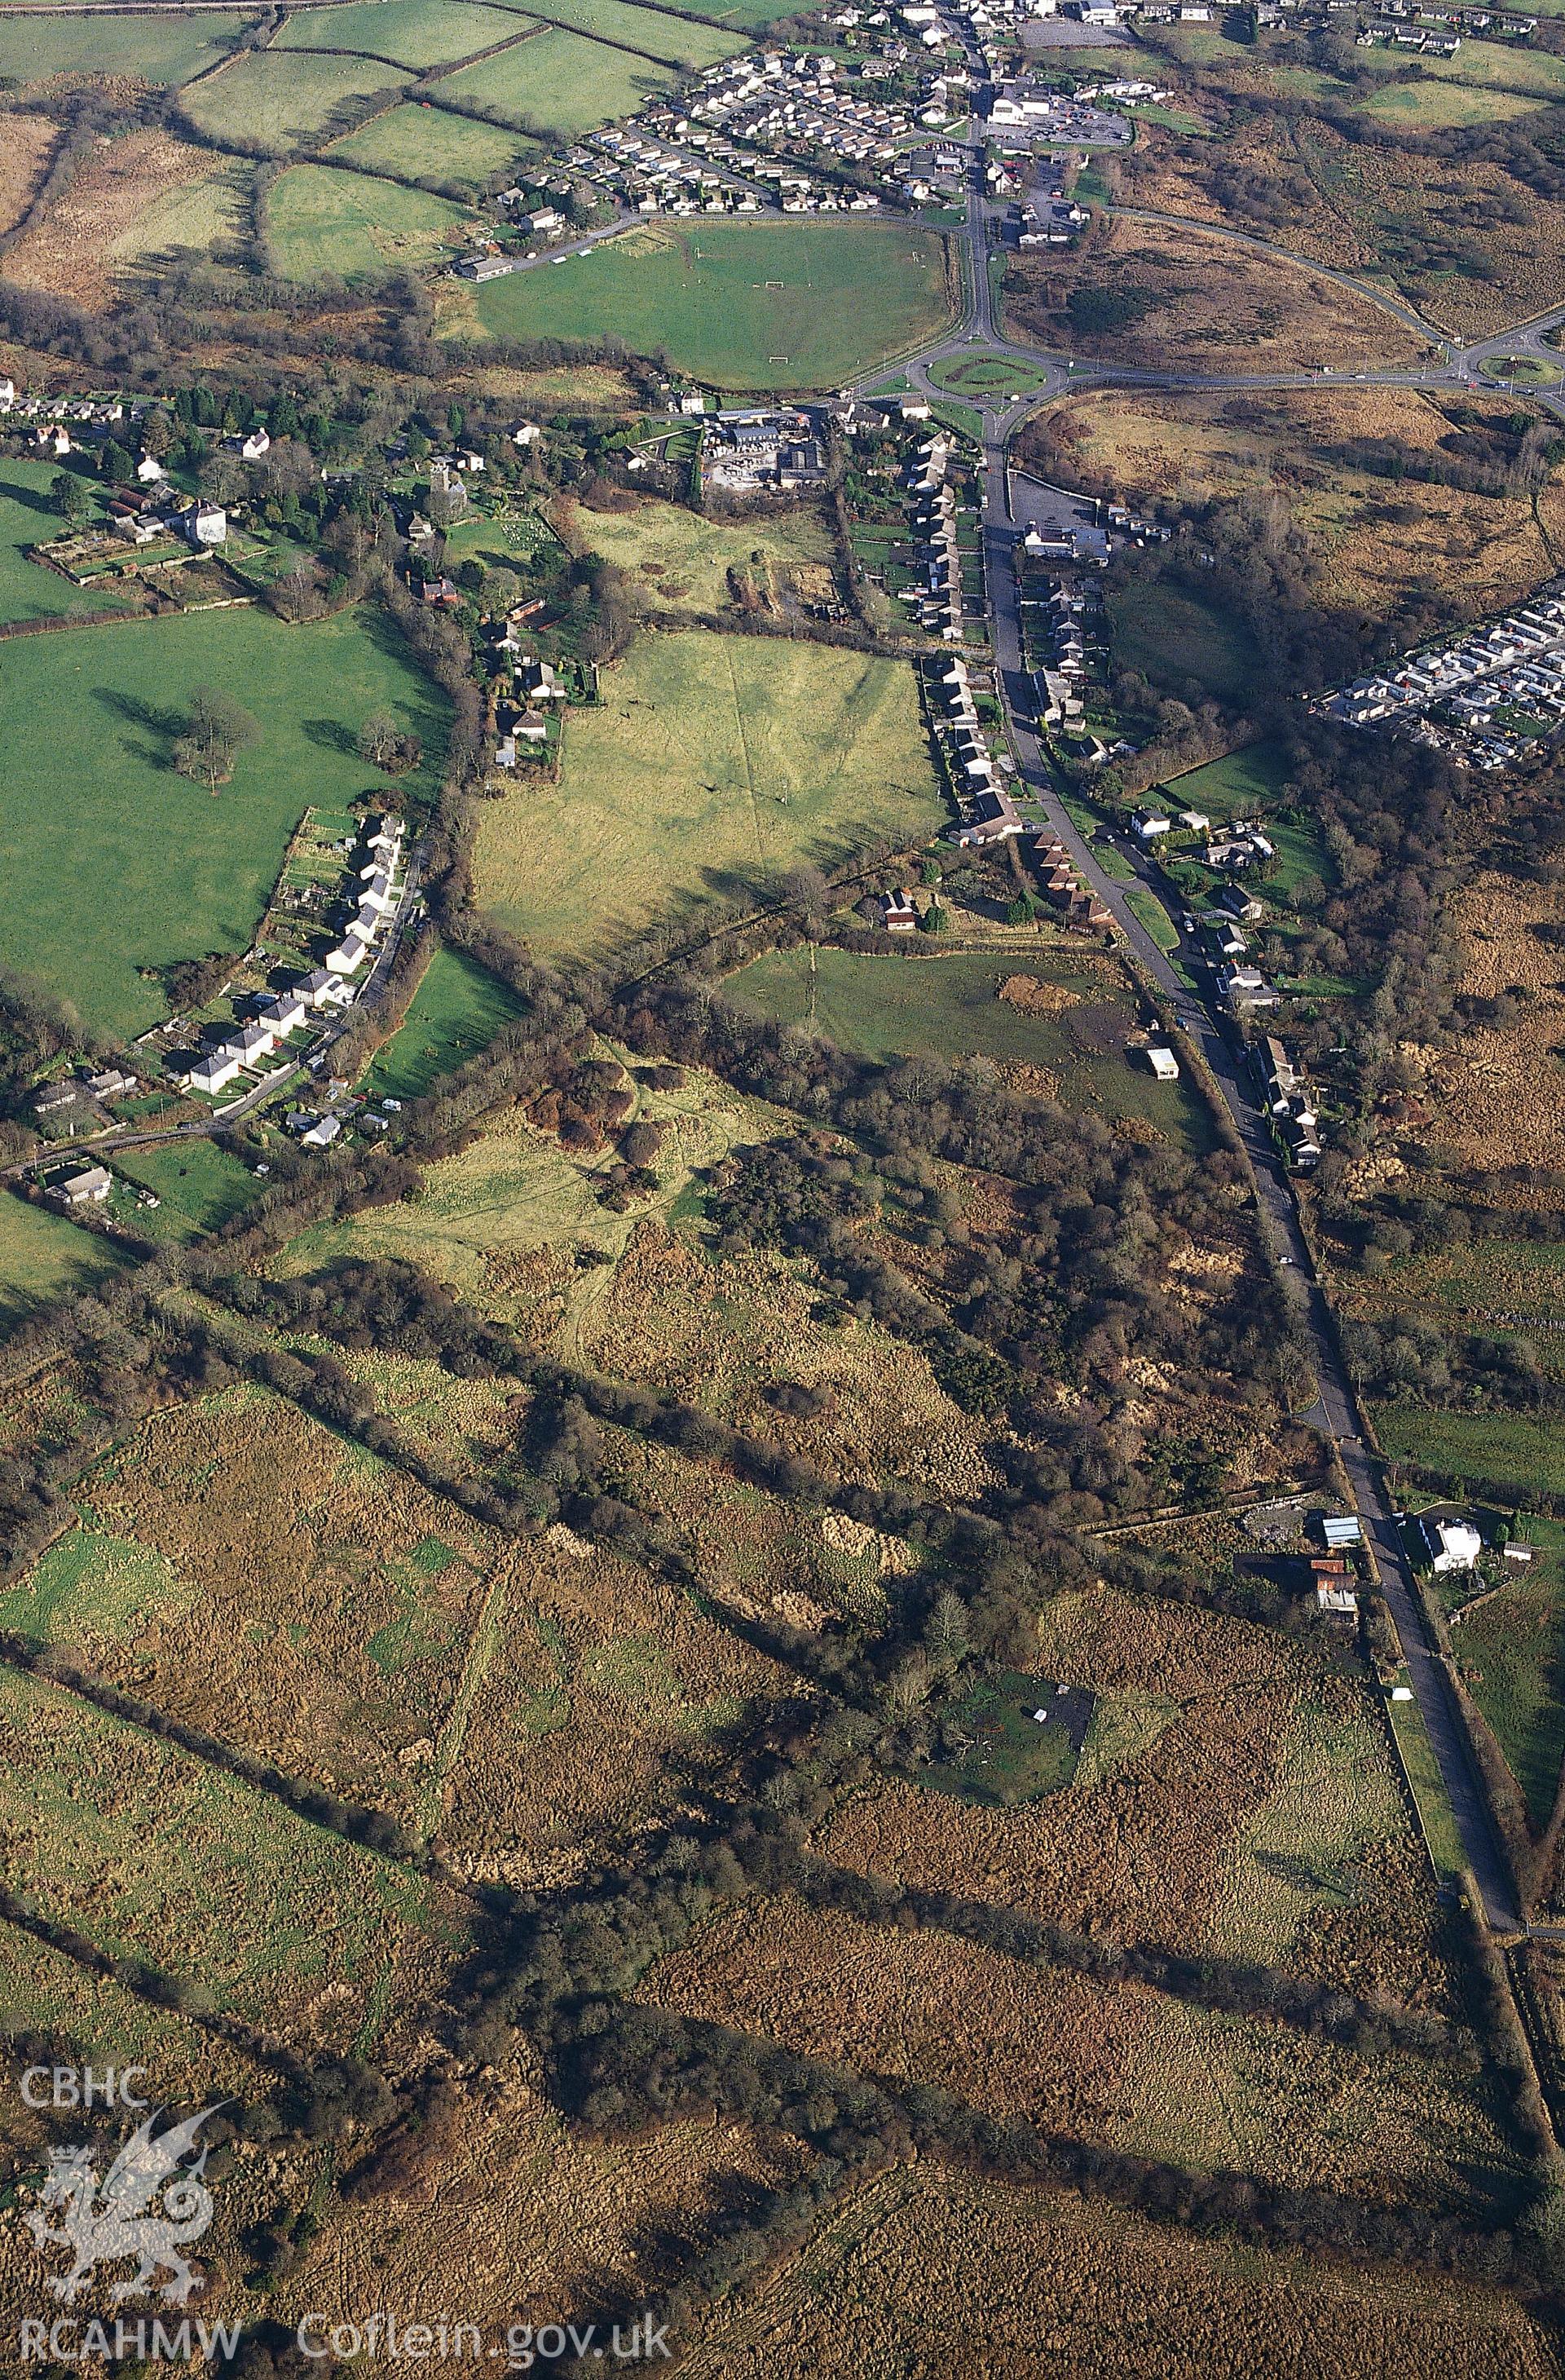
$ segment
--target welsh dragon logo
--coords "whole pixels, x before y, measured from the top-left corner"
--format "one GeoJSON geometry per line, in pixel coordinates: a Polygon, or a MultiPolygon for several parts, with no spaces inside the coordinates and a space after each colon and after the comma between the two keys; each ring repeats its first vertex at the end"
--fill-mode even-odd
{"type": "Polygon", "coordinates": [[[151,2114],[121,2149],[101,2184],[92,2147],[52,2148],[38,2207],[26,2215],[25,2221],[40,2248],[62,2247],[73,2252],[72,2267],[49,2278],[49,2289],[67,2305],[74,2304],[100,2265],[136,2257],[137,2272],[114,2285],[110,2297],[115,2307],[136,2295],[151,2295],[157,2273],[168,2272],[158,2293],[164,2303],[183,2306],[204,2283],[179,2251],[203,2235],[212,2218],[213,2200],[202,2179],[210,2143],[192,2165],[184,2165],[200,2126],[218,2109],[214,2105],[155,2135],[156,2113],[151,2114]],[[58,2223],[49,2221],[49,2209],[64,2210],[58,2223]]]}

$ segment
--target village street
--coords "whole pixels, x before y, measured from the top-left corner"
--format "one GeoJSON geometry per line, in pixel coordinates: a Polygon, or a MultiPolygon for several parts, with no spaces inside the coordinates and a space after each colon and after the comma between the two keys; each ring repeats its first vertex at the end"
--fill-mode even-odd
{"type": "MultiPolygon", "coordinates": [[[[1441,1659],[1431,1642],[1380,1464],[1366,1446],[1354,1391],[1342,1362],[1335,1320],[1314,1266],[1291,1181],[1259,1111],[1237,1045],[1213,998],[1192,989],[1131,908],[1123,882],[1110,873],[1067,812],[1029,719],[1036,708],[1024,665],[1015,548],[1023,528],[1008,453],[1009,437],[1041,405],[1070,388],[1117,383],[1191,389],[1316,385],[1320,374],[1182,375],[1085,364],[1008,339],[997,322],[989,252],[993,225],[982,181],[982,150],[975,137],[964,235],[967,308],[956,328],[902,367],[908,383],[926,395],[943,395],[928,368],[956,358],[990,356],[1038,367],[1037,390],[998,400],[974,397],[984,422],[984,566],[998,688],[1020,774],[1085,882],[1114,917],[1116,929],[1152,990],[1167,1002],[1203,1061],[1251,1165],[1261,1225],[1275,1262],[1294,1279],[1319,1393],[1303,1416],[1333,1440],[1347,1476],[1489,1928],[1514,1937],[1525,1930],[1441,1659]]],[[[1486,357],[1532,351],[1545,329],[1565,320],[1565,308],[1555,309],[1526,327],[1464,348],[1451,346],[1410,310],[1345,275],[1333,275],[1425,336],[1443,359],[1428,368],[1343,375],[1354,382],[1414,386],[1465,382],[1486,357]]],[[[1242,244],[1266,250],[1268,244],[1234,234],[1242,244]]],[[[1565,419],[1565,400],[1545,400],[1565,419]]]]}

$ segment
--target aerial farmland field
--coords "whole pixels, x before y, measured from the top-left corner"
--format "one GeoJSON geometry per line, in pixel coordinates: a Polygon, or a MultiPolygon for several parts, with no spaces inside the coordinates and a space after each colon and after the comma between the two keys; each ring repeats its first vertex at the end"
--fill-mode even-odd
{"type": "Polygon", "coordinates": [[[561,794],[518,792],[485,808],[478,833],[476,883],[479,901],[541,949],[603,948],[674,903],[693,915],[710,888],[767,886],[798,860],[842,856],[880,836],[923,840],[942,821],[909,666],[806,643],[689,633],[643,634],[625,662],[602,675],[602,706],[575,713],[567,723],[561,794]]]}
{"type": "Polygon", "coordinates": [[[722,221],[685,229],[636,230],[564,266],[511,275],[484,285],[474,299],[482,324],[502,337],[619,337],[638,353],[665,353],[679,368],[733,390],[831,387],[938,332],[949,316],[944,242],[931,231],[852,219],[831,225],[722,221]]]}
{"type": "Polygon", "coordinates": [[[527,26],[512,11],[484,6],[479,0],[342,0],[342,5],[301,10],[286,18],[274,45],[277,50],[356,51],[418,70],[460,61],[513,38],[527,26]]]}
{"type": "Polygon", "coordinates": [[[551,0],[538,13],[548,21],[647,55],[685,69],[700,68],[746,47],[745,36],[702,26],[685,18],[634,5],[634,0],[551,0]]]}
{"type": "Polygon", "coordinates": [[[1430,2380],[1465,2380],[1480,2370],[1540,2380],[1552,2369],[1552,2344],[1542,2324],[1491,2292],[1404,2274],[1345,2275],[1219,2240],[1202,2240],[1075,2193],[1018,2192],[928,2162],[876,2177],[827,2221],[801,2255],[727,2294],[716,2322],[686,2363],[692,2380],[859,2380],[863,2373],[960,2363],[971,2349],[973,2306],[983,2306],[986,2334],[1004,2369],[1025,2371],[1043,2331],[1058,2367],[1093,2373],[1096,2380],[1144,2380],[1148,2371],[1183,2375],[1206,2370],[1214,2336],[1234,2350],[1247,2380],[1291,2380],[1306,2362],[1364,2374],[1414,2368],[1430,2380]]]}
{"type": "Polygon", "coordinates": [[[637,1997],[784,2043],[831,2066],[868,2033],[867,2066],[876,2075],[950,2090],[991,2115],[1146,2155],[1175,2153],[1196,2168],[1230,2161],[1267,2181],[1329,2183],[1352,2193],[1438,2201],[1449,2157],[1465,2156],[1475,2193],[1508,2191],[1517,2178],[1484,2089],[1423,2058],[1380,2060],[1370,2079],[1356,2059],[1266,2022],[1226,2018],[1172,1998],[1010,1958],[936,1930],[879,1926],[782,1895],[726,1912],[638,1985],[637,1997]],[[1049,2041],[1055,2055],[1037,2058],[1038,2041],[1049,2041]]]}
{"type": "Polygon", "coordinates": [[[412,78],[408,70],[362,56],[324,55],[307,51],[250,53],[187,94],[182,103],[192,124],[220,146],[234,139],[246,147],[255,142],[282,154],[321,135],[335,112],[373,93],[387,92],[389,103],[412,78]]]}
{"type": "Polygon", "coordinates": [[[134,77],[153,84],[183,85],[225,56],[244,19],[205,18],[172,12],[167,15],[145,14],[106,15],[99,18],[65,16],[10,17],[0,22],[0,77],[26,85],[57,75],[89,73],[134,77]]]}
{"type": "Polygon", "coordinates": [[[0,1324],[12,1325],[35,1307],[87,1289],[115,1269],[116,1254],[104,1241],[85,1232],[63,1216],[6,1192],[0,1192],[0,1324]]]}
{"type": "Polygon", "coordinates": [[[505,984],[461,953],[443,947],[437,951],[420,981],[400,1028],[375,1058],[366,1080],[366,1089],[375,1095],[414,1099],[428,1091],[440,1076],[484,1049],[503,1026],[523,1013],[524,1003],[505,984]]]}
{"type": "Polygon", "coordinates": [[[279,272],[286,278],[307,281],[333,273],[346,280],[373,279],[431,261],[455,244],[465,219],[462,210],[443,197],[392,182],[309,163],[291,166],[272,187],[266,200],[266,235],[279,272]]]}
{"type": "Polygon", "coordinates": [[[207,952],[246,950],[294,828],[309,802],[352,799],[367,776],[352,745],[363,719],[383,705],[419,731],[436,767],[443,731],[440,701],[392,639],[365,615],[349,613],[300,629],[255,610],[234,610],[7,642],[0,652],[0,935],[11,962],[33,972],[97,1030],[129,1035],[167,1014],[159,986],[138,973],[207,952]],[[232,783],[214,796],[172,771],[172,749],[194,689],[211,684],[235,694],[261,723],[262,738],[239,755],[232,783]],[[28,797],[28,789],[46,782],[55,790],[47,808],[28,797]],[[59,868],[60,833],[68,834],[73,868],[59,868]]]}
{"type": "Polygon", "coordinates": [[[367,166],[392,174],[437,180],[454,179],[479,187],[495,172],[512,167],[534,148],[524,137],[423,103],[409,103],[375,117],[358,130],[333,145],[327,155],[351,158],[367,166]]]}
{"type": "Polygon", "coordinates": [[[81,611],[124,608],[124,600],[110,590],[82,589],[44,564],[30,558],[27,548],[57,539],[67,526],[49,490],[58,467],[19,456],[0,459],[0,620],[12,621],[64,615],[81,611]]]}
{"type": "Polygon", "coordinates": [[[681,505],[651,500],[601,512],[563,499],[552,515],[573,551],[601,553],[632,577],[638,597],[656,612],[720,613],[734,602],[736,580],[764,604],[781,606],[799,598],[828,599],[834,593],[835,552],[829,529],[819,509],[802,506],[782,516],[729,523],[695,514],[681,505]]]}
{"type": "Polygon", "coordinates": [[[191,1924],[210,1929],[213,1955],[206,1970],[212,2000],[248,2016],[276,2019],[334,1982],[346,2041],[398,1965],[405,1928],[419,1933],[428,1886],[300,1818],[213,1767],[49,1684],[10,1669],[0,1670],[0,1735],[6,1746],[5,1810],[16,1887],[36,1892],[46,1913],[90,1935],[108,1951],[177,1970],[187,1954],[191,1924]],[[183,1813],[177,1829],[165,1823],[174,1806],[183,1813]]]}
{"type": "Polygon", "coordinates": [[[245,1388],[149,1421],[141,1432],[88,1476],[79,1492],[87,1528],[48,1550],[33,1577],[0,1597],[0,1623],[72,1643],[93,1672],[127,1684],[152,1660],[161,1708],[295,1775],[395,1817],[411,1836],[424,1832],[437,1760],[504,1542],[466,1515],[263,1390],[245,1388]]]}
{"type": "Polygon", "coordinates": [[[506,50],[441,80],[436,93],[473,106],[526,132],[572,136],[632,112],[673,85],[672,69],[625,51],[593,42],[564,28],[550,26],[526,35],[506,50]]]}
{"type": "Polygon", "coordinates": [[[1058,1082],[1061,1100],[1110,1120],[1135,1117],[1193,1148],[1204,1148],[1211,1136],[1204,1111],[1183,1085],[1159,1083],[1125,1051],[1136,1021],[1136,1002],[1121,972],[1044,945],[1037,955],[1001,961],[974,953],[880,957],[829,949],[770,953],[727,980],[726,995],[737,1004],[881,1060],[894,1053],[955,1058],[978,1052],[995,1061],[1042,1069],[1058,1082]],[[1001,985],[1016,987],[1016,997],[1001,997],[1001,985]]]}

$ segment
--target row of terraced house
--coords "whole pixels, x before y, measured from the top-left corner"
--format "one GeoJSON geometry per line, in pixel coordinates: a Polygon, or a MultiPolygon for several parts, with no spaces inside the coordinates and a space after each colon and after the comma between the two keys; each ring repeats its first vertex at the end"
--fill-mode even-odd
{"type": "Polygon", "coordinates": [[[253,1015],[204,1052],[181,1078],[188,1087],[214,1096],[225,1090],[247,1071],[256,1071],[291,1035],[313,1021],[351,1005],[356,996],[353,978],[367,963],[397,908],[399,895],[395,880],[402,852],[403,831],[399,820],[387,817],[369,823],[348,897],[354,915],[323,961],[290,989],[260,1002],[253,1015]]]}

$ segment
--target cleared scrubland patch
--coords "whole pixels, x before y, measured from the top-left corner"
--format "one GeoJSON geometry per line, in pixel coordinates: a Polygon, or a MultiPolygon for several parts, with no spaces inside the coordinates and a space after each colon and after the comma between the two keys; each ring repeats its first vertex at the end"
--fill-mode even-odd
{"type": "Polygon", "coordinates": [[[1565,1038],[1565,996],[1558,936],[1565,926],[1565,897],[1559,888],[1486,870],[1452,895],[1451,911],[1461,950],[1457,990],[1477,1001],[1505,1002],[1505,1013],[1487,1023],[1479,1015],[1449,1048],[1423,1053],[1429,1089],[1436,1102],[1436,1133],[1452,1167],[1513,1177],[1504,1203],[1521,1206],[1559,1204],[1558,1186],[1547,1178],[1565,1172],[1565,1064],[1559,1053],[1565,1038]]]}
{"type": "Polygon", "coordinates": [[[1559,1792],[1565,1749],[1565,1532],[1559,1523],[1530,1521],[1525,1532],[1535,1543],[1532,1562],[1510,1572],[1494,1590],[1481,1594],[1453,1625],[1452,1637],[1470,1694],[1488,1723],[1523,1792],[1533,1827],[1540,1835],[1547,1825],[1559,1792]]]}
{"type": "MultiPolygon", "coordinates": [[[[265,2095],[271,2079],[222,2034],[151,2002],[11,1924],[0,1922],[0,2008],[6,2025],[71,2042],[80,2052],[82,2062],[119,2069],[140,2062],[149,2068],[160,2097],[172,2101],[186,2095],[204,2105],[227,2095],[249,2100],[265,2095]]],[[[6,2107],[6,2131],[17,2122],[17,2111],[6,2107]]]]}
{"type": "Polygon", "coordinates": [[[1548,2338],[1514,2299],[1385,2267],[1365,2274],[1203,2240],[1087,2200],[1010,2190],[927,2165],[885,2173],[851,2195],[788,2265],[727,2297],[683,2362],[692,2380],[861,2380],[864,2374],[960,2367],[977,2352],[995,2369],[1023,2373],[1051,2365],[1109,2380],[1200,2380],[1212,2373],[1215,2339],[1232,2371],[1250,2380],[1293,2380],[1301,2371],[1332,2369],[1361,2375],[1415,2370],[1427,2380],[1471,2380],[1475,2373],[1544,2380],[1554,2365],[1548,2338]]]}
{"type": "Polygon", "coordinates": [[[735,1479],[712,1463],[681,1455],[661,1445],[611,1428],[603,1433],[613,1472],[691,1556],[716,1612],[739,1623],[818,1632],[836,1615],[871,1633],[883,1625],[908,1579],[919,1570],[921,1558],[906,1541],[855,1523],[845,1515],[801,1505],[735,1479]]]}
{"type": "MultiPolygon", "coordinates": [[[[95,146],[65,189],[6,254],[6,276],[28,285],[59,291],[79,305],[101,306],[112,298],[123,265],[138,254],[179,242],[168,234],[181,206],[192,210],[186,230],[200,229],[202,247],[237,224],[237,205],[231,205],[224,220],[221,196],[231,193],[226,176],[214,176],[212,152],[156,128],[141,128],[95,146]]],[[[10,27],[0,21],[0,38],[10,27]]]]}
{"type": "Polygon", "coordinates": [[[1565,1366],[1565,1241],[1489,1237],[1462,1244],[1453,1236],[1441,1247],[1391,1261],[1373,1273],[1338,1273],[1332,1290],[1341,1307],[1357,1318],[1380,1320],[1394,1313],[1418,1313],[1446,1329],[1454,1324],[1484,1333],[1518,1333],[1528,1340],[1545,1371],[1557,1377],[1565,1366]]]}
{"type": "MultiPolygon", "coordinates": [[[[1305,68],[1282,68],[1257,81],[1252,70],[1229,68],[1231,85],[1274,97],[1284,87],[1292,107],[1231,113],[1221,141],[1198,143],[1139,120],[1135,145],[1124,162],[1125,195],[1134,203],[1182,214],[1195,227],[1225,220],[1239,230],[1278,239],[1297,256],[1383,279],[1441,331],[1472,339],[1534,315],[1565,298],[1565,211],[1507,168],[1501,140],[1492,160],[1463,142],[1462,154],[1439,155],[1390,140],[1368,145],[1297,107],[1297,99],[1348,100],[1350,86],[1305,68]],[[1258,225],[1245,196],[1256,189],[1286,195],[1284,221],[1270,211],[1258,225]]],[[[1526,115],[1538,102],[1440,82],[1432,60],[1416,86],[1438,110],[1451,102],[1469,123],[1478,109],[1526,115]]],[[[1507,50],[1510,62],[1555,69],[1560,62],[1549,53],[1507,50]]],[[[1391,93],[1366,95],[1361,111],[1373,117],[1391,93]]],[[[1359,51],[1361,66],[1384,55],[1386,71],[1396,71],[1390,54],[1359,51]]],[[[1469,42],[1450,64],[1459,74],[1469,42]]]]}
{"type": "Polygon", "coordinates": [[[1259,2019],[1226,2018],[1131,1985],[1104,1985],[1061,1969],[1038,1969],[941,1933],[875,1927],[780,1893],[725,1912],[654,1968],[635,1995],[654,2004],[782,2041],[803,2053],[905,2082],[935,2084],[989,2113],[1136,2154],[1168,2155],[1201,2168],[1236,2167],[1268,2180],[1338,2189],[1357,2197],[1444,2204],[1459,2161],[1478,2186],[1513,2182],[1513,2160],[1470,2082],[1425,2058],[1399,2054],[1370,2060],[1259,2019]]]}
{"type": "MultiPolygon", "coordinates": [[[[513,1382],[501,1378],[465,1378],[451,1374],[435,1359],[383,1351],[354,1353],[331,1342],[330,1351],[355,1378],[372,1389],[378,1406],[409,1439],[428,1452],[446,1456],[467,1454],[479,1463],[491,1462],[513,1442],[516,1414],[527,1402],[513,1382]]],[[[293,1342],[326,1352],[329,1342],[293,1342]]]]}
{"type": "Polygon", "coordinates": [[[228,249],[247,232],[253,168],[248,160],[234,159],[201,178],[178,180],[173,187],[162,187],[140,212],[114,230],[109,253],[124,268],[135,268],[189,249],[207,257],[228,249]]]}
{"type": "Polygon", "coordinates": [[[974,1894],[1072,1925],[1179,1947],[1188,1941],[1192,1912],[1213,1900],[1236,1838],[1265,1811],[1276,1788],[1281,1737],[1297,1694],[1297,1652],[1265,1629],[1183,1607],[1138,1603],[1110,1589],[1056,1598],[1044,1611],[1037,1667],[1042,1676],[1130,1703],[1108,1758],[1095,1757],[1091,1736],[1074,1781],[1062,1791],[1010,1812],[989,1811],[899,1783],[880,1787],[847,1803],[820,1843],[825,1856],[916,1886],[974,1894]]]}
{"type": "Polygon", "coordinates": [[[1506,89],[1473,87],[1459,83],[1423,79],[1381,88],[1364,103],[1358,112],[1372,121],[1420,133],[1443,131],[1506,121],[1533,113],[1542,103],[1539,98],[1506,89]]]}
{"type": "Polygon", "coordinates": [[[923,839],[942,822],[910,665],[808,643],[706,634],[642,632],[624,662],[602,673],[601,707],[574,712],[567,722],[562,787],[516,793],[482,807],[474,854],[478,901],[540,950],[603,950],[670,912],[695,915],[712,892],[767,889],[801,860],[834,861],[880,837],[923,839]]]}
{"type": "MultiPolygon", "coordinates": [[[[601,1204],[601,1171],[613,1160],[612,1148],[579,1161],[514,1107],[491,1118],[482,1135],[458,1155],[430,1165],[416,1198],[304,1232],[285,1249],[274,1269],[288,1273],[309,1271],[345,1253],[403,1256],[481,1305],[526,1327],[540,1342],[561,1333],[562,1353],[580,1350],[573,1318],[604,1299],[611,1276],[596,1257],[621,1255],[646,1207],[620,1215],[601,1204]]],[[[664,1092],[637,1086],[635,1117],[668,1125],[658,1164],[657,1211],[667,1213],[692,1189],[693,1174],[720,1161],[738,1140],[768,1139],[795,1127],[787,1113],[744,1096],[699,1069],[690,1069],[684,1088],[664,1092]]]]}
{"type": "Polygon", "coordinates": [[[1235,1833],[1194,1930],[1201,1948],[1215,1954],[1314,1973],[1342,1989],[1379,1993],[1407,2004],[1450,2009],[1452,1983],[1438,1944],[1440,1922],[1434,1876],[1413,1826],[1381,1711],[1367,1690],[1328,1672],[1301,1680],[1297,1699],[1281,1726],[1277,1765],[1268,1799],[1235,1833]]]}
{"type": "Polygon", "coordinates": [[[1134,500],[1198,503],[1247,492],[1278,496],[1307,536],[1319,566],[1322,602],[1393,617],[1413,579],[1437,582],[1461,613],[1479,616],[1529,594],[1554,568],[1549,537],[1565,526],[1565,499],[1546,488],[1536,514],[1526,495],[1481,493],[1418,478],[1419,465],[1441,466],[1462,425],[1500,427],[1515,412],[1514,401],[1465,392],[1458,398],[1408,390],[1373,388],[1226,393],[1104,392],[1058,407],[1045,417],[1052,449],[1134,500]],[[1394,450],[1413,467],[1393,480],[1367,463],[1394,450]]]}
{"type": "Polygon", "coordinates": [[[599,1369],[674,1391],[736,1425],[775,1439],[837,1475],[871,1481],[893,1473],[950,1497],[975,1498],[991,1480],[979,1429],[939,1386],[925,1354],[855,1317],[823,1318],[807,1272],[758,1251],[714,1262],[684,1232],[652,1219],[636,1225],[612,1280],[581,1312],[573,1342],[582,1357],[599,1369]],[[783,1413],[767,1393],[783,1381],[808,1390],[821,1402],[808,1416],[783,1413]]]}
{"type": "Polygon", "coordinates": [[[6,1782],[1,1796],[11,1890],[31,1897],[42,1914],[83,1933],[111,1956],[141,1959],[200,1987],[219,2006],[273,2032],[312,2032],[346,2047],[398,1967],[405,1936],[422,1928],[431,1904],[429,1888],[151,1734],[107,1718],[58,1687],[13,1670],[0,1670],[0,1738],[6,1782]]]}
{"type": "Polygon", "coordinates": [[[192,1725],[241,1745],[294,1776],[414,1822],[433,1747],[458,1688],[490,1576],[504,1541],[270,1392],[247,1388],[150,1416],[136,1439],[91,1475],[80,1494],[88,1528],[46,1554],[32,1574],[0,1602],[21,1628],[38,1614],[47,1637],[68,1644],[87,1666],[192,1725]]]}
{"type": "Polygon", "coordinates": [[[1182,694],[1193,686],[1198,694],[1241,703],[1253,688],[1261,656],[1253,638],[1237,618],[1166,582],[1143,581],[1116,591],[1108,606],[1116,664],[1143,673],[1154,686],[1182,694]]]}
{"type": "Polygon", "coordinates": [[[46,119],[12,114],[6,117],[5,144],[0,153],[0,236],[13,229],[25,212],[40,182],[58,137],[57,128],[46,119]]]}
{"type": "Polygon", "coordinates": [[[1526,1502],[1565,1494],[1565,1444],[1554,1417],[1503,1412],[1432,1411],[1421,1405],[1376,1403],[1369,1407],[1378,1440],[1387,1455],[1460,1478],[1471,1489],[1526,1502]]]}
{"type": "Polygon", "coordinates": [[[742,1008],[820,1035],[841,1048],[880,1060],[898,1053],[953,1059],[980,1055],[1050,1081],[1062,1104],[1093,1113],[1110,1125],[1129,1123],[1139,1138],[1146,1127],[1198,1154],[1212,1145],[1207,1114],[1184,1082],[1160,1085],[1130,1049],[1139,1035],[1137,996],[1121,961],[1042,946],[1001,961],[968,952],[928,957],[866,955],[824,946],[768,953],[726,980],[725,996],[742,1008]]]}

